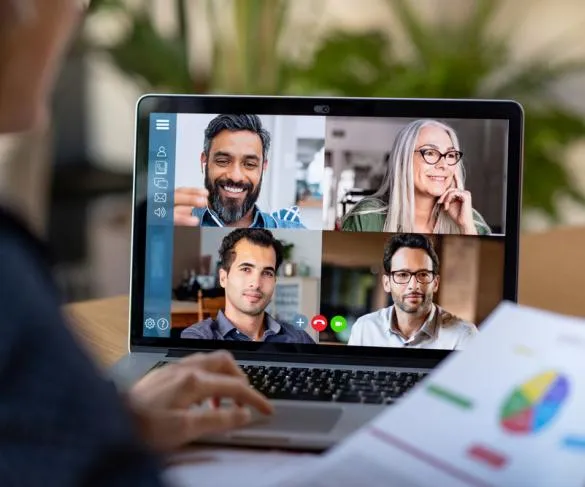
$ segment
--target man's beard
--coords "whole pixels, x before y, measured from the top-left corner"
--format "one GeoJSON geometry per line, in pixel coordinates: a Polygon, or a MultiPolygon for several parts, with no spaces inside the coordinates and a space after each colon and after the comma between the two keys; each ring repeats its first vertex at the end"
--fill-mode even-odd
{"type": "Polygon", "coordinates": [[[212,210],[218,215],[222,222],[229,225],[238,221],[246,215],[254,205],[258,199],[261,188],[262,180],[262,174],[256,190],[251,183],[236,182],[228,178],[218,179],[213,184],[209,178],[207,168],[205,170],[205,187],[209,192],[208,203],[212,210]],[[241,205],[237,199],[229,198],[222,200],[220,193],[220,187],[227,186],[239,188],[247,192],[241,205]]]}
{"type": "Polygon", "coordinates": [[[240,312],[246,315],[255,317],[260,315],[265,312],[266,308],[268,304],[265,300],[264,295],[262,299],[259,304],[251,305],[247,308],[243,307],[239,308],[240,312]]]}
{"type": "Polygon", "coordinates": [[[393,297],[394,303],[397,306],[403,311],[410,314],[416,314],[428,310],[432,303],[432,299],[433,297],[432,293],[425,294],[421,292],[422,296],[422,300],[417,304],[409,304],[403,297],[407,295],[393,297]]]}

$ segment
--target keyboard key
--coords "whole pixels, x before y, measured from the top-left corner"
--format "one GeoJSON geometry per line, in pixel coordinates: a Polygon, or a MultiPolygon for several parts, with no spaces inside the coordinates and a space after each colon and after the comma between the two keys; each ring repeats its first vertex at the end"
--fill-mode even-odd
{"type": "Polygon", "coordinates": [[[385,399],[382,397],[378,395],[374,395],[376,396],[366,397],[363,398],[363,402],[366,404],[383,404],[385,399]]]}
{"type": "Polygon", "coordinates": [[[353,403],[361,403],[362,401],[362,397],[357,393],[342,393],[342,394],[338,396],[334,396],[334,400],[338,402],[353,403]]]}

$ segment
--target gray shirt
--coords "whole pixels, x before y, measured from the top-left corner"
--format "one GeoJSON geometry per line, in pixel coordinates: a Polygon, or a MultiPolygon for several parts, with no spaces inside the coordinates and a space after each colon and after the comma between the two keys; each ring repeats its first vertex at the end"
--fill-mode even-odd
{"type": "Polygon", "coordinates": [[[397,347],[437,349],[463,349],[478,332],[476,326],[453,315],[433,303],[431,312],[421,328],[410,338],[406,338],[401,334],[396,322],[396,314],[393,306],[381,309],[361,317],[356,321],[352,327],[348,345],[374,346],[381,347],[397,347]]]}
{"type": "MultiPolygon", "coordinates": [[[[215,319],[209,318],[198,323],[190,326],[181,332],[181,338],[216,340],[245,341],[252,341],[250,337],[239,331],[235,325],[226,317],[221,309],[215,319]]],[[[306,332],[287,323],[279,323],[266,312],[264,326],[265,330],[261,341],[274,343],[278,342],[283,343],[306,343],[315,344],[313,340],[306,332]]]]}

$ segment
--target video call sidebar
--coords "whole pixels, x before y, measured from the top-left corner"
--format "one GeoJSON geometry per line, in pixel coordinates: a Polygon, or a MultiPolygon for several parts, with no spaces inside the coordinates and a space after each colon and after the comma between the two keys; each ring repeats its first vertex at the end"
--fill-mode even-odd
{"type": "Polygon", "coordinates": [[[177,114],[152,113],[150,117],[147,202],[147,227],[144,302],[144,318],[143,337],[170,337],[171,328],[172,270],[173,234],[174,230],[173,217],[173,197],[175,176],[176,126],[177,114]]]}

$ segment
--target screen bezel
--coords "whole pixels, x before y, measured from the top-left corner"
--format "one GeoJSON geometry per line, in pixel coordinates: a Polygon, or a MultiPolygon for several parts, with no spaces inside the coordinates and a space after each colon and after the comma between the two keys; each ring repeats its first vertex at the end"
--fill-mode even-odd
{"type": "Polygon", "coordinates": [[[295,115],[375,117],[482,119],[507,119],[509,128],[507,163],[505,241],[503,300],[517,302],[519,238],[520,224],[524,115],[521,105],[511,100],[420,99],[297,97],[186,95],[166,95],[148,94],[138,100],[136,110],[136,127],[132,243],[129,350],[165,351],[171,349],[178,353],[224,349],[230,350],[236,357],[263,360],[330,363],[393,365],[432,366],[447,357],[451,351],[431,349],[405,349],[381,347],[355,347],[343,346],[179,339],[155,337],[143,337],[144,280],[146,236],[146,216],[149,133],[149,117],[151,113],[179,113],[194,114],[217,113],[251,113],[270,115],[295,115]]]}

